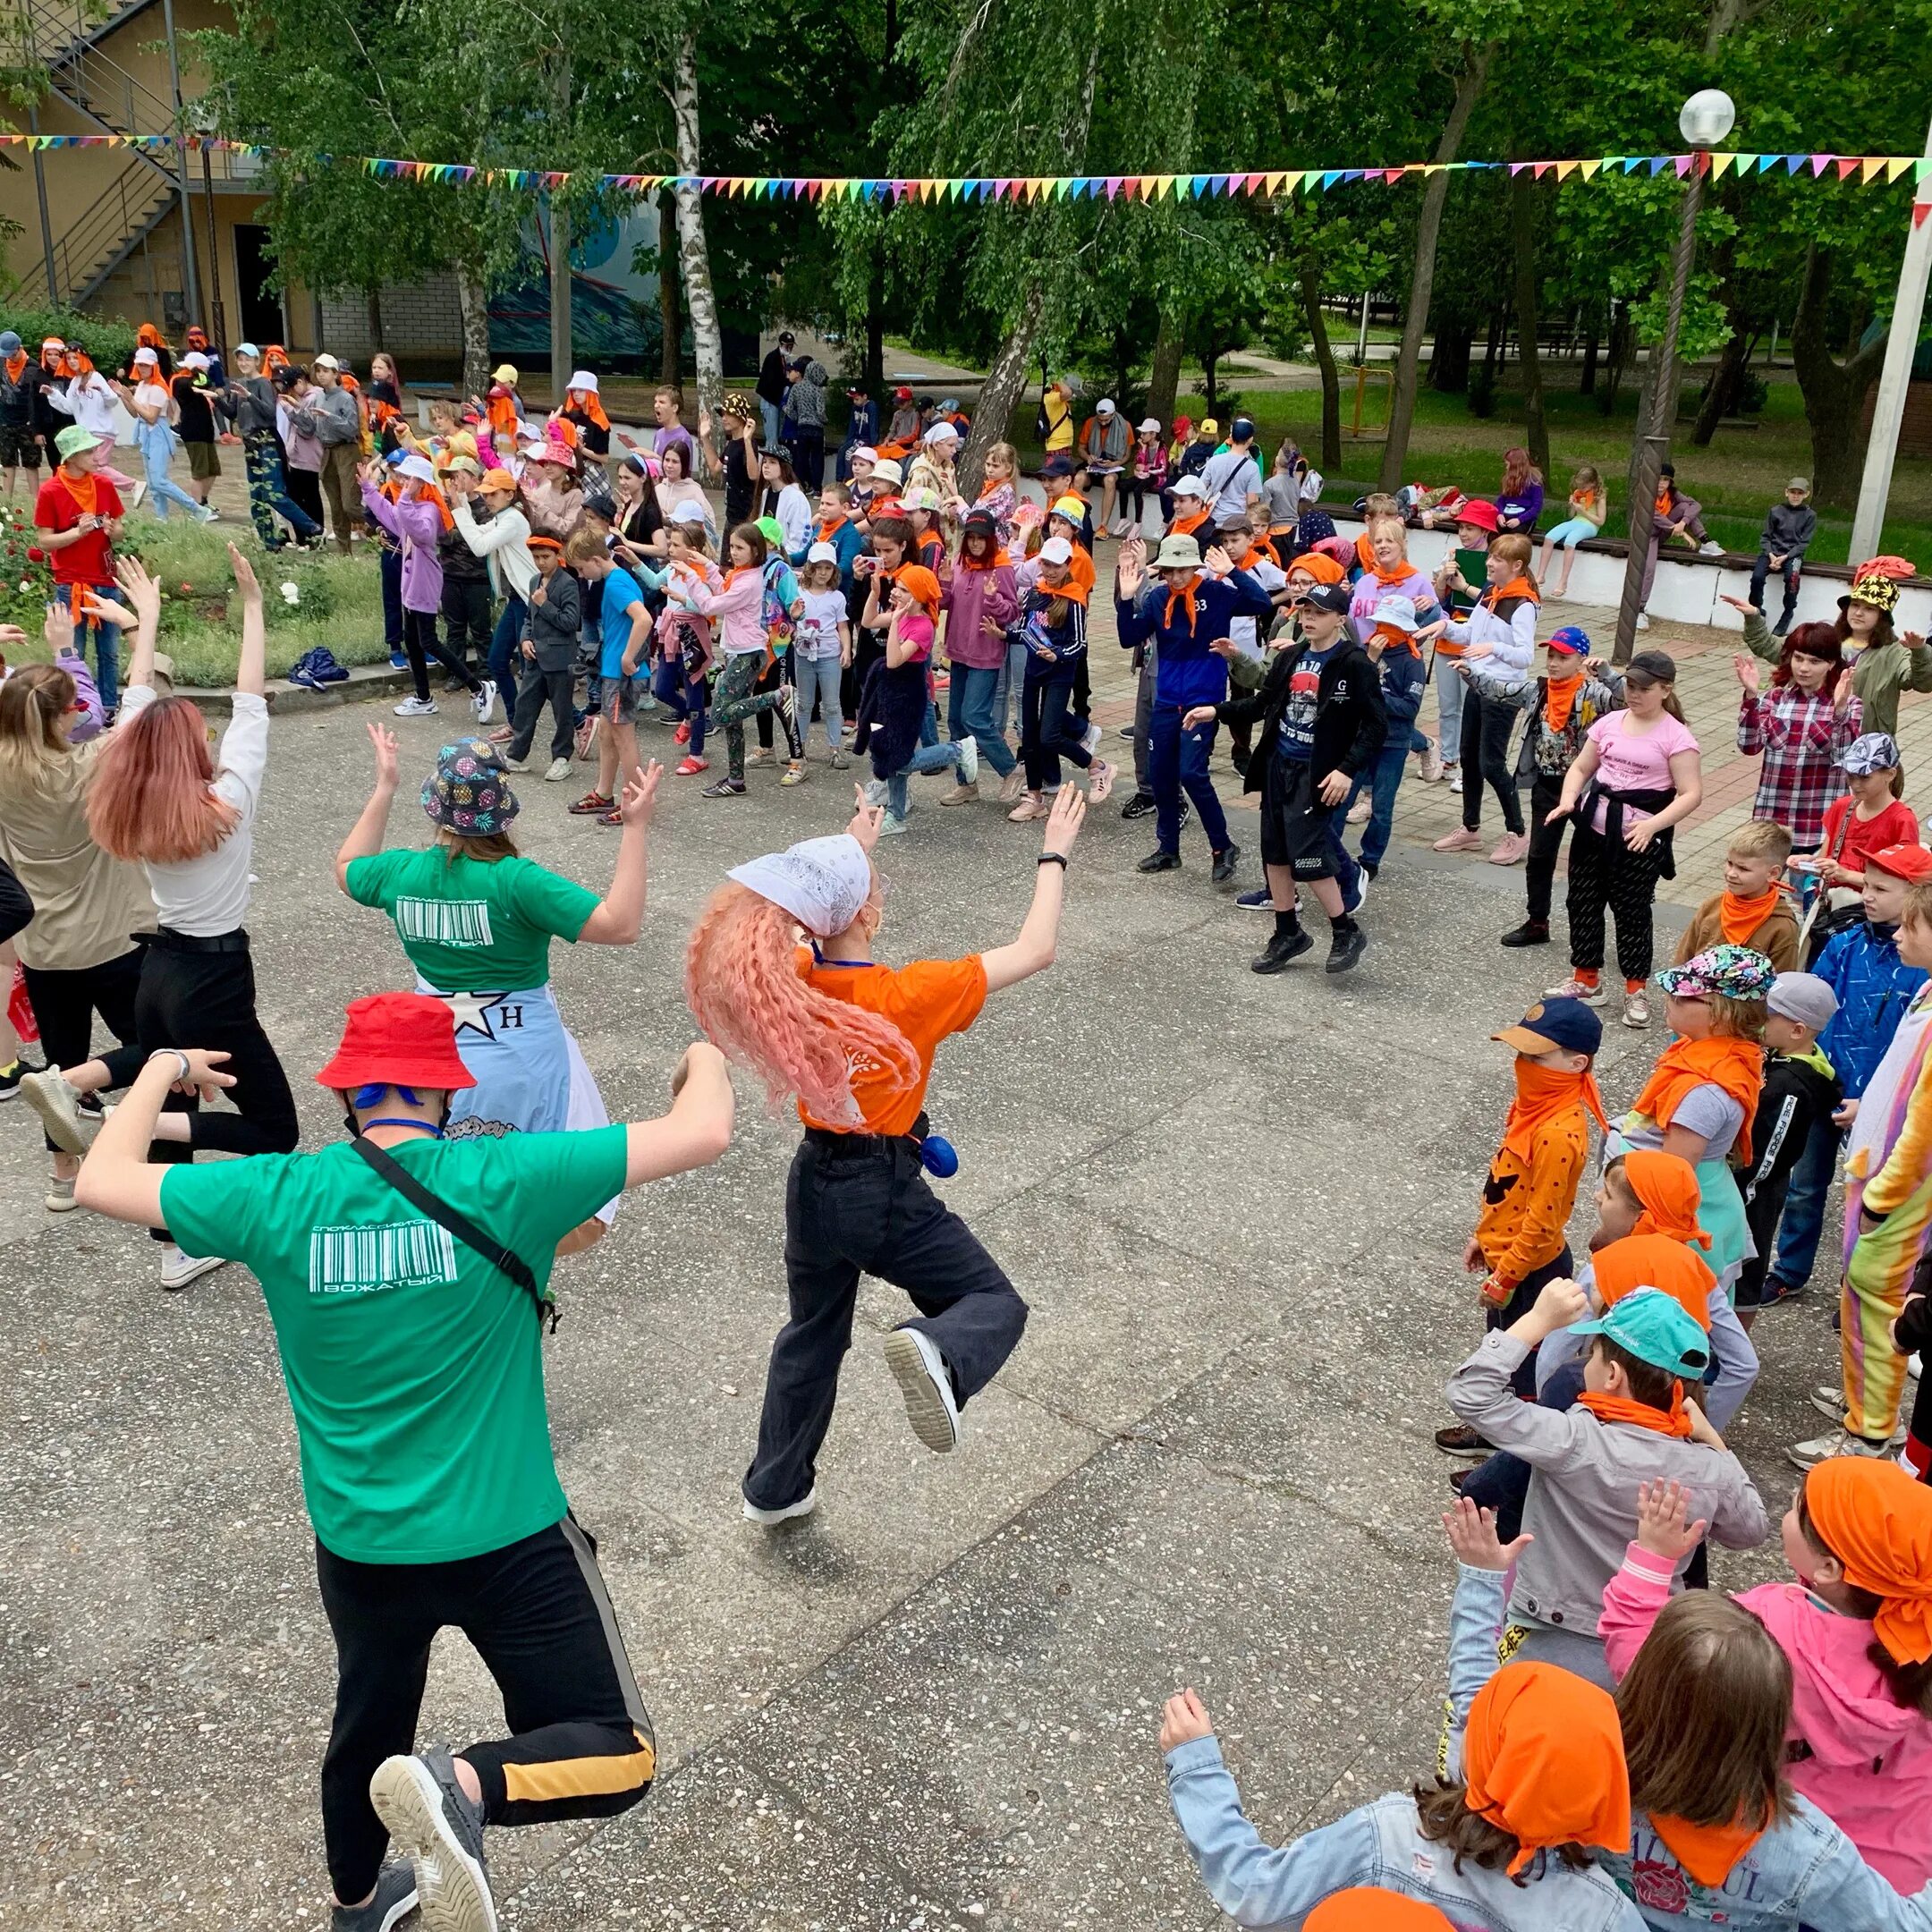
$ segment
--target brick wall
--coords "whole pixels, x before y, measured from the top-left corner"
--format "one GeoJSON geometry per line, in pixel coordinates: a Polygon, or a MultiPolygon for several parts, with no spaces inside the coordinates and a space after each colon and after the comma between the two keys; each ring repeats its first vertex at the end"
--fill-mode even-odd
{"type": "MultiPolygon", "coordinates": [[[[403,358],[413,352],[461,358],[462,349],[461,314],[454,275],[440,274],[411,286],[383,288],[379,301],[386,349],[403,358]]],[[[372,349],[367,304],[360,300],[326,300],[321,303],[323,346],[345,360],[364,365],[372,349]]]]}

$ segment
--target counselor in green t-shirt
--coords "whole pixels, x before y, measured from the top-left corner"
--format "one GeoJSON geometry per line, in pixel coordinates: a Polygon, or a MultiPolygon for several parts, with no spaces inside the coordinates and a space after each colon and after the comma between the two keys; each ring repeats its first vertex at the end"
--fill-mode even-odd
{"type": "MultiPolygon", "coordinates": [[[[370,1563],[432,1563],[496,1551],[562,1520],[567,1506],[553,1462],[545,1402],[539,1322],[528,1292],[401,1197],[346,1142],[320,1151],[165,1169],[160,1200],[167,1224],[188,1253],[241,1260],[258,1276],[275,1328],[298,1434],[305,1499],[318,1540],[337,1556],[370,1563]]],[[[589,1132],[398,1141],[390,1153],[419,1180],[519,1254],[545,1289],[558,1241],[625,1187],[627,1128],[618,1125],[589,1132]]]]}

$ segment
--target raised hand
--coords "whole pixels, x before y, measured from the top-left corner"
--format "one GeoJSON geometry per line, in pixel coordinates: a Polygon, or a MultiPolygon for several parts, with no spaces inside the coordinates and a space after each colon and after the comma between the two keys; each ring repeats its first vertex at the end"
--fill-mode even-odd
{"type": "Polygon", "coordinates": [[[662,763],[654,758],[643,771],[633,769],[623,786],[619,808],[624,826],[648,826],[664,773],[662,763]]]}
{"type": "Polygon", "coordinates": [[[1759,668],[1756,658],[1745,653],[1735,653],[1733,657],[1733,668],[1741,686],[1747,692],[1757,693],[1760,687],[1759,668]]]}
{"type": "Polygon", "coordinates": [[[375,753],[377,787],[394,790],[399,783],[398,739],[394,731],[382,723],[369,723],[366,729],[375,753]]]}
{"type": "Polygon", "coordinates": [[[1671,1478],[1641,1482],[1638,1491],[1637,1542],[1647,1551],[1674,1564],[1688,1556],[1703,1539],[1708,1521],[1690,1519],[1691,1491],[1671,1478]]]}
{"type": "Polygon", "coordinates": [[[1225,577],[1233,572],[1233,565],[1224,548],[1218,545],[1214,545],[1207,552],[1203,559],[1205,567],[1213,577],[1218,580],[1225,577]]]}
{"type": "Polygon", "coordinates": [[[64,600],[55,599],[47,604],[42,636],[55,657],[73,654],[75,625],[72,611],[64,600]]]}
{"type": "Polygon", "coordinates": [[[98,593],[89,587],[81,586],[82,614],[130,631],[137,625],[136,614],[114,600],[98,593]]]}
{"type": "Polygon", "coordinates": [[[251,563],[234,543],[231,542],[226,547],[234,581],[245,602],[260,602],[262,595],[261,588],[251,563]]]}
{"type": "Polygon", "coordinates": [[[873,852],[879,835],[885,814],[884,804],[873,805],[868,802],[864,784],[855,784],[855,815],[847,828],[848,834],[856,839],[868,853],[873,852]]]}
{"type": "Polygon", "coordinates": [[[137,556],[124,555],[117,558],[114,570],[115,580],[127,603],[142,620],[158,623],[161,599],[161,588],[158,577],[149,572],[137,556]]]}
{"type": "Polygon", "coordinates": [[[1507,1545],[1501,1544],[1496,1530],[1496,1512],[1479,1507],[1470,1499],[1460,1498],[1441,1518],[1453,1554],[1463,1566],[1501,1572],[1511,1568],[1534,1538],[1522,1533],[1507,1545]]]}
{"type": "Polygon", "coordinates": [[[1085,794],[1075,786],[1063,785],[1056,796],[1047,818],[1043,836],[1043,852],[1065,856],[1070,852],[1084,820],[1088,809],[1085,794]]]}
{"type": "Polygon", "coordinates": [[[1745,598],[1720,592],[1719,600],[1747,616],[1763,616],[1763,610],[1745,598]]]}

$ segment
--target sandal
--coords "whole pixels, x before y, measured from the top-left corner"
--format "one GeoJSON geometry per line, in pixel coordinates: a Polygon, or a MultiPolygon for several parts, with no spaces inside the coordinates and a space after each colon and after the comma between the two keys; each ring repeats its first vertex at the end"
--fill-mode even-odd
{"type": "Polygon", "coordinates": [[[567,808],[570,815],[585,816],[600,815],[613,809],[614,802],[613,798],[592,790],[567,808]]]}
{"type": "Polygon", "coordinates": [[[704,758],[688,754],[675,767],[674,775],[692,775],[709,769],[709,761],[704,758]]]}

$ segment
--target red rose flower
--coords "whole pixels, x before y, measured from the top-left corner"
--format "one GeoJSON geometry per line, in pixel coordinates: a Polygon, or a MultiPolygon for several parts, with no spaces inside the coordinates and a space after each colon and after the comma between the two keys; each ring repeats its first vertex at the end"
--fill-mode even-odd
{"type": "Polygon", "coordinates": [[[30,562],[38,564],[46,561],[47,554],[43,549],[37,547],[29,547],[27,555],[30,562]]]}

